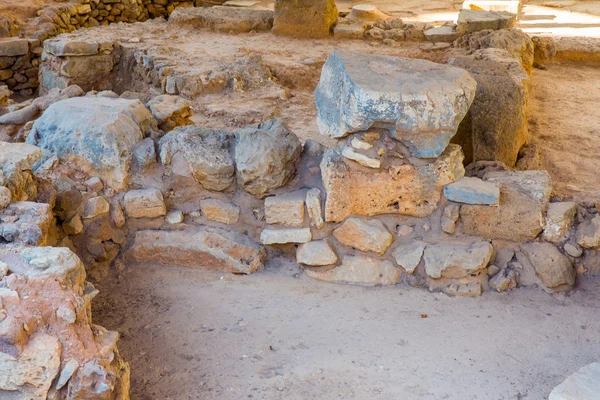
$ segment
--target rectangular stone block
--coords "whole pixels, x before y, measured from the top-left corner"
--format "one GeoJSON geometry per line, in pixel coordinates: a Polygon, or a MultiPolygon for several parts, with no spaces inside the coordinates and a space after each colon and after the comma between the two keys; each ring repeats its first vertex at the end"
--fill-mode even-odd
{"type": "Polygon", "coordinates": [[[300,225],[304,222],[305,206],[306,191],[302,190],[291,193],[269,197],[265,199],[265,216],[268,224],[278,224],[290,226],[296,226],[300,225]]]}
{"type": "Polygon", "coordinates": [[[98,53],[99,45],[97,42],[89,41],[80,41],[64,39],[49,39],[44,42],[44,50],[52,55],[64,57],[65,56],[77,56],[94,55],[98,53]]]}
{"type": "Polygon", "coordinates": [[[10,37],[8,38],[0,38],[0,57],[10,57],[26,55],[29,50],[29,45],[27,39],[21,38],[10,37]]]}

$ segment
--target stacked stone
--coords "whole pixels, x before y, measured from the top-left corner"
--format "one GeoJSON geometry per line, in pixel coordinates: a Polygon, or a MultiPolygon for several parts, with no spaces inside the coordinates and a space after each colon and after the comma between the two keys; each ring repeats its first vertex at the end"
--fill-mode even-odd
{"type": "Polygon", "coordinates": [[[38,71],[42,49],[40,46],[40,41],[36,39],[10,38],[0,39],[0,85],[6,85],[12,92],[18,92],[23,95],[30,95],[33,88],[39,86],[38,75],[38,71]]]}
{"type": "Polygon", "coordinates": [[[175,8],[180,7],[194,7],[193,1],[184,1],[162,0],[143,0],[143,4],[148,13],[151,18],[163,17],[167,17],[173,12],[175,8]]]}

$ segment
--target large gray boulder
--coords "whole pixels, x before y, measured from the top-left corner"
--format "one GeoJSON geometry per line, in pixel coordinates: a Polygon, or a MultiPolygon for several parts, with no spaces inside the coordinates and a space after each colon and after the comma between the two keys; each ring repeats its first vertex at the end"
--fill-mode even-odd
{"type": "Polygon", "coordinates": [[[175,156],[179,153],[187,163],[192,176],[208,190],[223,191],[232,185],[235,177],[235,169],[234,162],[231,152],[231,147],[233,136],[232,132],[221,130],[205,129],[194,126],[184,126],[176,128],[160,139],[159,144],[161,162],[166,165],[171,164],[175,156]]]}
{"type": "Polygon", "coordinates": [[[425,158],[437,157],[444,151],[474,99],[477,82],[463,69],[422,60],[376,55],[366,55],[343,50],[335,50],[324,65],[320,81],[316,90],[317,122],[322,134],[339,139],[349,133],[363,131],[375,126],[389,127],[394,137],[408,147],[414,156],[425,158]]]}
{"type": "Polygon", "coordinates": [[[126,190],[129,177],[132,149],[152,130],[157,129],[156,120],[140,100],[117,99],[101,97],[84,97],[64,100],[51,105],[35,123],[27,139],[27,143],[40,147],[44,154],[40,164],[52,156],[57,156],[63,161],[74,163],[86,173],[100,177],[109,186],[118,191],[126,190]]]}
{"type": "Polygon", "coordinates": [[[265,198],[272,190],[282,187],[294,177],[302,152],[302,145],[297,137],[284,122],[278,119],[274,119],[255,126],[245,128],[237,132],[237,141],[235,151],[235,158],[238,182],[248,192],[259,198],[265,198]]]}

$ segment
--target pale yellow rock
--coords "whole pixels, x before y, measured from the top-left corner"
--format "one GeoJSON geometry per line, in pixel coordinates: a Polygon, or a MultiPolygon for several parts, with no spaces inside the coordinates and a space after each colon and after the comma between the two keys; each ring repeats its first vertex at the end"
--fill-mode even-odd
{"type": "Polygon", "coordinates": [[[323,268],[305,270],[308,276],[315,279],[329,282],[368,286],[381,285],[393,285],[399,282],[401,275],[401,270],[395,267],[390,261],[377,259],[359,255],[348,255],[343,258],[342,265],[328,270],[323,270],[323,268]]]}
{"type": "Polygon", "coordinates": [[[144,189],[140,190],[132,190],[127,192],[124,197],[124,201],[125,211],[130,218],[155,218],[166,215],[166,207],[163,196],[161,191],[157,189],[144,189]]]}
{"type": "Polygon", "coordinates": [[[310,228],[294,228],[280,229],[266,228],[261,233],[260,239],[262,244],[267,245],[294,243],[306,243],[312,241],[312,236],[310,228]]]}
{"type": "Polygon", "coordinates": [[[105,198],[101,196],[97,196],[92,198],[91,198],[86,201],[83,216],[84,219],[89,219],[108,213],[110,208],[109,204],[105,198]]]}
{"type": "Polygon", "coordinates": [[[565,239],[575,216],[577,209],[577,204],[574,202],[561,202],[557,203],[549,203],[546,215],[546,224],[544,228],[543,235],[544,240],[556,243],[560,242],[565,239]]]}
{"type": "Polygon", "coordinates": [[[299,245],[296,254],[296,258],[298,263],[310,266],[326,266],[335,264],[338,260],[337,255],[326,240],[319,240],[299,245]]]}
{"type": "Polygon", "coordinates": [[[342,152],[342,156],[346,158],[354,161],[364,166],[371,168],[377,169],[381,167],[381,163],[380,160],[374,159],[354,151],[351,147],[345,147],[342,152]]]}
{"type": "Polygon", "coordinates": [[[313,188],[308,190],[306,194],[306,198],[305,202],[309,217],[312,225],[318,229],[322,228],[324,226],[324,222],[322,214],[321,197],[321,191],[317,188],[313,188]]]}
{"type": "Polygon", "coordinates": [[[342,243],[362,251],[371,251],[381,255],[384,254],[393,241],[393,237],[384,225],[380,220],[369,220],[352,217],[346,220],[342,226],[333,231],[334,237],[342,243]]]}
{"type": "Polygon", "coordinates": [[[235,224],[239,221],[240,208],[234,204],[217,199],[205,199],[200,202],[200,208],[205,217],[210,220],[230,225],[235,224]]]}
{"type": "Polygon", "coordinates": [[[289,226],[296,226],[301,225],[304,221],[305,207],[306,191],[303,190],[265,198],[265,217],[268,224],[279,224],[289,226]]]}
{"type": "Polygon", "coordinates": [[[493,253],[493,248],[491,244],[485,241],[481,241],[473,244],[467,244],[459,242],[455,242],[439,243],[434,245],[430,245],[426,248],[423,256],[427,275],[435,279],[444,277],[449,278],[462,278],[486,268],[493,253]]]}

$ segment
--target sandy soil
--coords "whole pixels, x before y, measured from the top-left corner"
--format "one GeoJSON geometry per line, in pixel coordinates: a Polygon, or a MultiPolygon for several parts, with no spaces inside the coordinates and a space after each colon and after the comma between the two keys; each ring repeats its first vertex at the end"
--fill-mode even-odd
{"type": "Polygon", "coordinates": [[[262,272],[249,276],[222,275],[201,270],[145,265],[132,266],[98,284],[101,293],[93,302],[95,322],[121,333],[119,348],[132,367],[132,399],[347,399],[460,400],[545,399],[552,388],[583,365],[597,360],[600,349],[600,281],[585,282],[569,296],[552,296],[537,289],[520,289],[504,295],[486,293],[480,298],[454,298],[404,286],[371,288],[336,285],[311,280],[291,261],[279,261],[262,272]]]}
{"type": "Polygon", "coordinates": [[[600,181],[597,176],[600,169],[600,114],[597,109],[600,102],[600,68],[590,66],[570,64],[571,65],[553,65],[547,70],[534,70],[532,77],[532,91],[530,108],[530,128],[535,142],[539,145],[542,158],[542,168],[548,171],[552,177],[555,194],[563,199],[596,200],[600,198],[600,181]]]}

